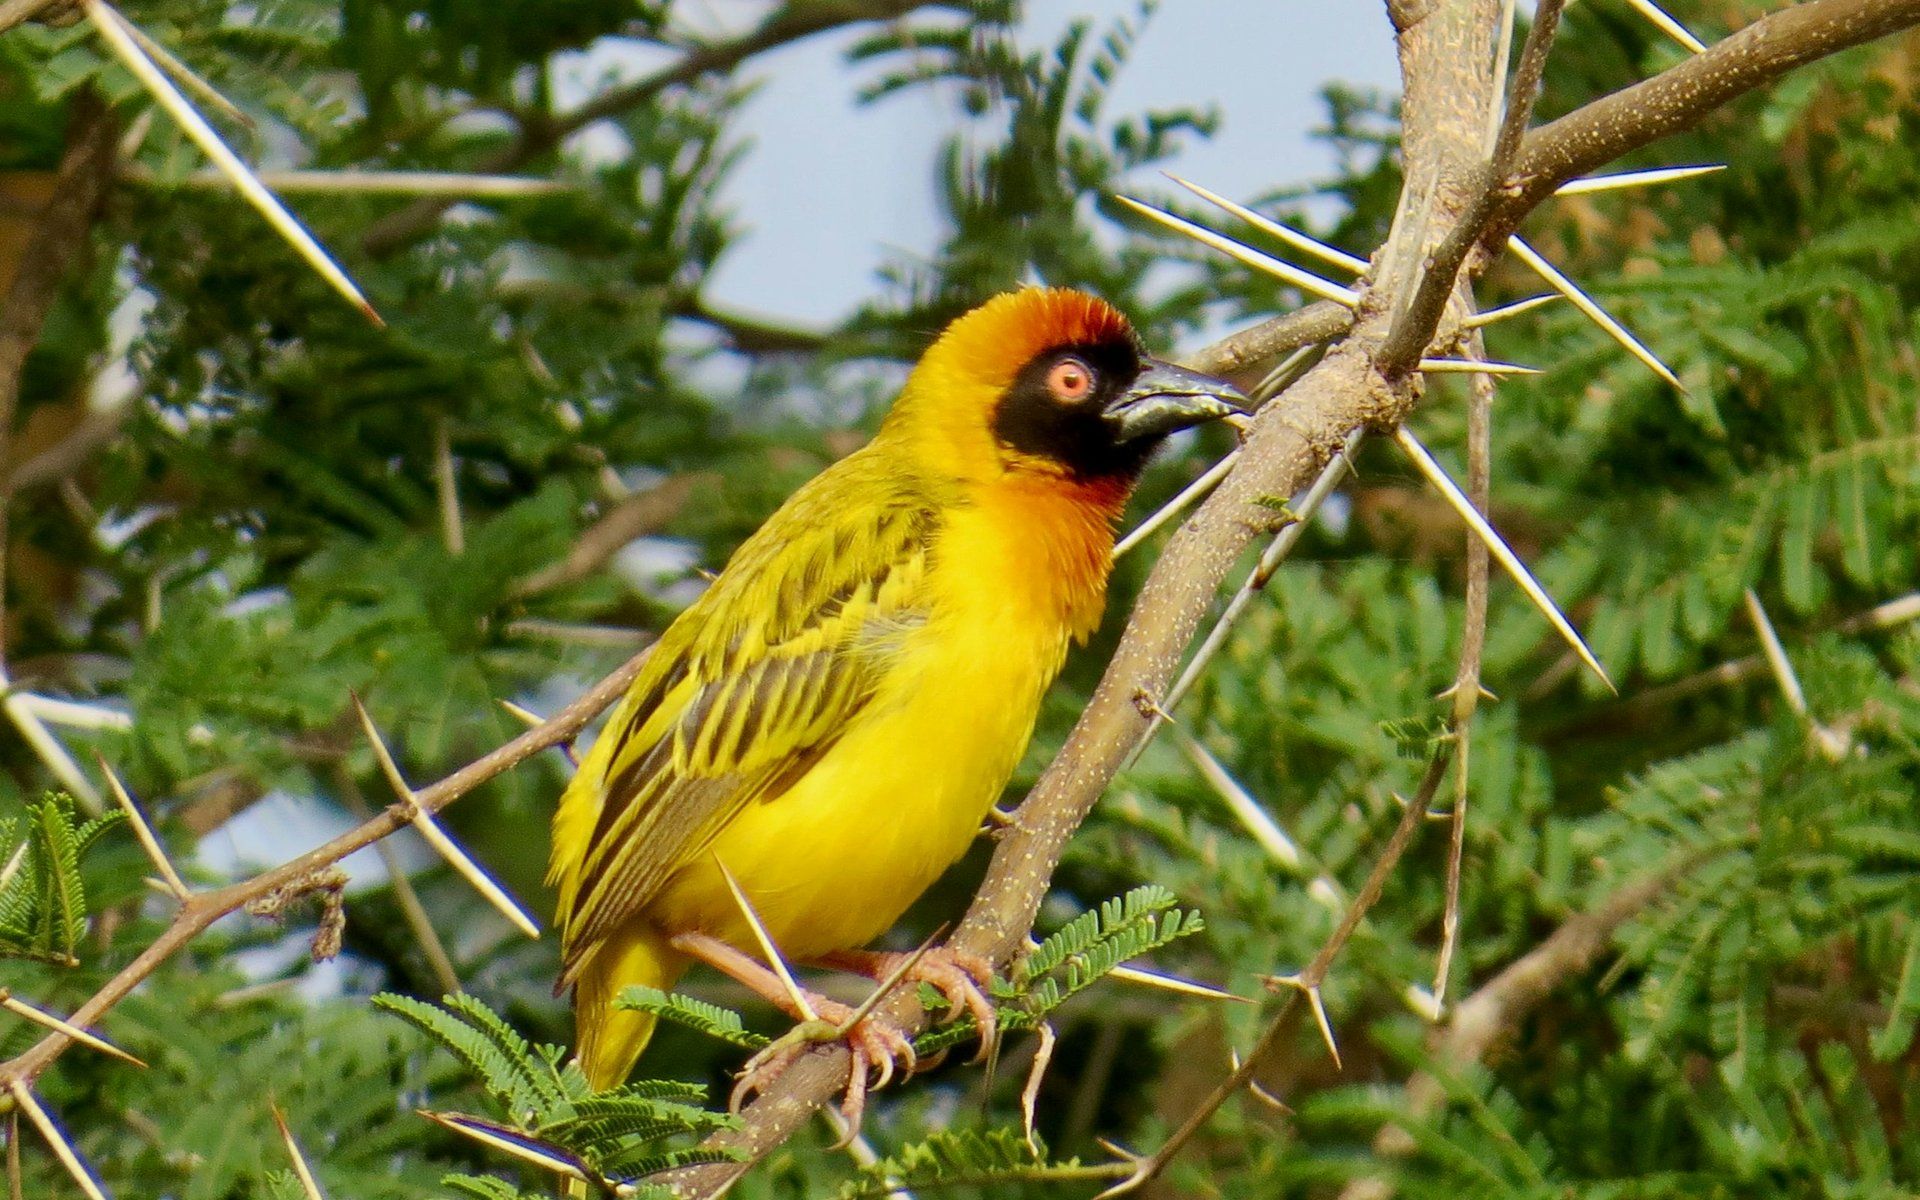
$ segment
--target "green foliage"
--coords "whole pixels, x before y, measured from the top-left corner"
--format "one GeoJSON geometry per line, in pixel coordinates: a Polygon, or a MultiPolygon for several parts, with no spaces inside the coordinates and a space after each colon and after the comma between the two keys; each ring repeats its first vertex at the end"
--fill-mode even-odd
{"type": "Polygon", "coordinates": [[[616,1008],[654,1013],[658,1017],[734,1046],[757,1051],[769,1044],[769,1038],[746,1029],[738,1013],[682,994],[665,992],[648,986],[632,986],[622,990],[615,1002],[616,1008]]]}
{"type": "MultiPolygon", "coordinates": [[[[498,1014],[470,994],[448,995],[440,1007],[390,993],[374,997],[374,1004],[410,1023],[455,1056],[488,1094],[504,1124],[456,1113],[439,1113],[435,1119],[495,1149],[513,1146],[516,1156],[564,1173],[577,1172],[625,1186],[647,1175],[699,1163],[731,1161],[732,1155],[695,1147],[663,1145],[668,1139],[697,1137],[738,1125],[735,1117],[699,1108],[705,1089],[661,1080],[634,1081],[596,1094],[562,1046],[530,1043],[498,1014]]],[[[448,1185],[485,1200],[515,1194],[509,1184],[480,1177],[449,1177],[448,1185]]]]}
{"type": "MultiPolygon", "coordinates": [[[[98,749],[128,781],[177,860],[206,882],[308,849],[386,792],[349,705],[361,694],[412,779],[438,779],[519,731],[496,699],[551,713],[661,628],[776,503],[869,430],[932,329],[983,295],[1027,278],[1093,287],[1131,311],[1157,353],[1294,307],[1295,290],[1116,209],[1112,194],[1139,195],[1285,254],[1154,175],[1221,122],[1268,123],[1271,113],[1212,110],[1203,75],[1152,80],[1163,107],[1127,108],[1156,44],[1150,3],[1040,37],[1014,0],[929,6],[820,33],[846,50],[842,96],[934,113],[936,236],[890,259],[861,310],[827,331],[719,311],[712,284],[756,214],[736,207],[756,82],[792,60],[767,52],[636,90],[625,85],[683,54],[723,53],[739,31],[775,47],[858,6],[799,2],[702,6],[582,0],[420,5],[388,0],[144,0],[119,7],[249,116],[210,115],[250,161],[325,171],[507,172],[561,183],[540,196],[472,195],[437,217],[412,195],[302,190],[286,198],[376,301],[385,330],[346,309],[236,198],[195,181],[205,161],[81,22],[0,33],[0,278],[12,278],[83,95],[113,104],[118,178],[23,370],[3,453],[24,460],[98,426],[57,475],[5,488],[5,687],[89,705],[98,719],[51,727],[81,763],[98,749]],[[598,523],[641,512],[635,546],[543,587],[598,523]]],[[[1800,73],[1621,167],[1723,161],[1724,172],[1668,187],[1554,200],[1523,231],[1681,374],[1671,390],[1564,304],[1486,330],[1490,354],[1546,373],[1503,383],[1493,411],[1493,517],[1584,631],[1624,694],[1603,696],[1506,581],[1493,581],[1483,702],[1468,739],[1463,886],[1449,1007],[1649,875],[1671,880],[1469,1065],[1435,1058],[1425,999],[1445,923],[1446,825],[1424,826],[1322,989],[1345,1064],[1334,1074],[1310,1021],[1282,1030],[1260,1079],[1297,1117],[1237,1098],[1174,1163],[1170,1194],[1322,1197],[1364,1178],[1412,1197],[1892,1196],[1920,1189],[1912,1114],[1920,1109],[1920,639],[1911,630],[1920,569],[1920,134],[1909,43],[1868,46],[1800,73]],[[1806,703],[1798,713],[1759,654],[1747,592],[1775,624],[1806,703]],[[1439,1100],[1416,1110],[1401,1083],[1429,1071],[1439,1100]],[[1375,1151],[1384,1126],[1407,1133],[1408,1154],[1375,1151]]],[[[993,1073],[951,1062],[869,1101],[870,1169],[801,1137],[735,1187],[744,1200],[883,1194],[1076,1197],[1115,1177],[1096,1138],[1150,1150],[1221,1077],[1273,1011],[1261,981],[1311,962],[1368,874],[1449,719],[1463,613],[1460,526],[1388,446],[1374,443],[1174,716],[1266,811],[1256,831],[1164,736],[1131,764],[1071,845],[1039,924],[1053,933],[991,990],[1009,1039],[993,1073]],[[1154,967],[1264,1001],[1221,1005],[1112,980],[1113,966],[1151,952],[1154,967]],[[1015,1133],[1032,1028],[1059,1034],[1035,1095],[1044,1155],[1015,1133]]],[[[414,1115],[415,1108],[637,1185],[729,1120],[704,1108],[767,1021],[697,972],[686,995],[630,989],[621,1002],[662,1018],[641,1070],[652,1077],[595,1097],[570,1063],[553,938],[521,940],[464,883],[396,838],[409,893],[355,859],[341,959],[309,964],[305,934],[240,917],[219,923],[94,1024],[149,1070],[69,1049],[38,1086],[113,1195],[299,1196],[266,1104],[281,1106],[328,1196],[548,1196],[554,1173],[414,1115]],[[416,931],[415,900],[442,940],[460,996],[416,931]]],[[[66,1014],[158,937],[173,912],[134,841],[42,794],[57,780],[8,720],[0,751],[0,986],[66,1014]]],[[[1324,86],[1327,177],[1262,163],[1267,192],[1233,197],[1358,254],[1378,246],[1398,208],[1398,98],[1337,82],[1324,86]]],[[[1683,52],[1624,5],[1569,5],[1539,100],[1542,120],[1682,60],[1683,52]]],[[[538,910],[548,821],[567,766],[558,752],[527,762],[446,813],[452,831],[538,910]]],[[[1078,716],[1150,554],[1121,561],[1105,630],[1055,691],[1017,790],[1078,716]]],[[[1465,472],[1463,389],[1436,378],[1414,421],[1450,471],[1465,472]]],[[[1218,432],[1173,442],[1144,479],[1137,513],[1194,479],[1227,443],[1218,432]]],[[[976,863],[957,871],[901,922],[891,946],[916,946],[962,910],[976,863]]],[[[1708,41],[1778,2],[1668,5],[1708,41]]],[[[1479,290],[1484,306],[1540,292],[1539,280],[1502,260],[1479,290]]],[[[22,1195],[70,1186],[28,1140],[22,1195]]],[[[926,1058],[975,1036],[964,1018],[921,1039],[926,1058]]],[[[25,1050],[43,1031],[8,1019],[0,1056],[25,1050]]]]}
{"type": "Polygon", "coordinates": [[[1089,1170],[1076,1159],[1049,1162],[1043,1146],[1031,1145],[1018,1131],[993,1128],[984,1132],[962,1131],[941,1132],[862,1168],[857,1176],[842,1186],[839,1200],[866,1200],[870,1197],[883,1197],[905,1190],[972,1188],[1000,1189],[1016,1183],[1061,1184],[1102,1177],[1099,1168],[1089,1170]]]}
{"type": "MultiPolygon", "coordinates": [[[[995,980],[992,997],[1002,1033],[1036,1029],[1066,1002],[1129,961],[1205,929],[1199,912],[1177,908],[1177,898],[1162,886],[1145,884],[1074,917],[1018,961],[1011,981],[995,980]]],[[[925,1055],[964,1042],[979,1032],[971,1017],[963,1017],[916,1039],[916,1050],[925,1055]]],[[[937,993],[924,997],[930,1006],[939,1000],[937,993]]]]}
{"type": "Polygon", "coordinates": [[[0,955],[70,966],[78,964],[76,954],[90,914],[81,861],[102,834],[125,818],[118,809],[80,822],[71,796],[50,794],[27,806],[25,816],[0,818],[0,853],[4,853],[4,885],[0,885],[0,955]]]}

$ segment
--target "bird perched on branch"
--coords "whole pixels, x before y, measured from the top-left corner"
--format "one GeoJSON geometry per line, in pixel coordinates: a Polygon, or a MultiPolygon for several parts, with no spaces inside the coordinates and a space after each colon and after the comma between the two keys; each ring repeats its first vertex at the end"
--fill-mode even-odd
{"type": "MultiPolygon", "coordinates": [[[[671,625],[579,768],[556,813],[549,879],[558,887],[564,963],[558,986],[574,988],[579,1060],[596,1089],[621,1083],[649,1039],[655,1018],[613,1005],[629,984],[669,989],[693,960],[708,962],[799,1017],[827,1022],[848,1039],[854,1060],[844,1108],[856,1122],[871,1069],[883,1084],[897,1065],[912,1070],[911,1049],[901,1032],[811,993],[792,993],[763,960],[762,933],[787,958],[887,977],[907,965],[902,956],[861,951],[964,853],[1024,752],[1042,700],[1072,644],[1086,640],[1101,619],[1117,520],[1151,451],[1171,432],[1240,410],[1245,400],[1229,384],[1148,358],[1127,319],[1101,299],[1069,290],[1033,288],[1000,296],[956,320],[925,353],[873,441],[806,484],[741,547],[708,590],[671,625]]],[[[936,949],[915,960],[902,978],[928,981],[990,1028],[986,964],[936,949]]],[[[748,1071],[741,1088],[757,1088],[766,1071],[748,1071]]]]}

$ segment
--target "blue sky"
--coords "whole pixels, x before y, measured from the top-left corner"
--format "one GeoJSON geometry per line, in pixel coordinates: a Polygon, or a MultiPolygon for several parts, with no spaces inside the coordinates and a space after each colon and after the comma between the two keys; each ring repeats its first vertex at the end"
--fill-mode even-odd
{"type": "MultiPolygon", "coordinates": [[[[709,298],[722,306],[809,325],[829,324],[875,292],[877,268],[890,251],[925,252],[936,244],[935,153],[957,119],[951,105],[923,93],[856,108],[851,95],[868,72],[848,71],[843,58],[856,33],[820,36],[757,59],[752,74],[762,84],[747,114],[752,148],[734,175],[727,194],[749,232],[731,250],[710,282],[709,298]]],[[[1177,171],[1231,197],[1323,176],[1333,162],[1308,135],[1324,119],[1317,92],[1330,79],[1384,86],[1397,84],[1390,29],[1381,0],[1166,0],[1146,25],[1135,54],[1114,91],[1111,111],[1122,114],[1159,106],[1216,103],[1225,119],[1216,139],[1190,146],[1175,165],[1177,171]]],[[[1050,45],[1070,20],[1083,16],[1099,27],[1138,10],[1138,0],[1029,0],[1023,35],[1031,45],[1050,45]]],[[[708,0],[715,19],[762,10],[736,0],[708,0]]]]}

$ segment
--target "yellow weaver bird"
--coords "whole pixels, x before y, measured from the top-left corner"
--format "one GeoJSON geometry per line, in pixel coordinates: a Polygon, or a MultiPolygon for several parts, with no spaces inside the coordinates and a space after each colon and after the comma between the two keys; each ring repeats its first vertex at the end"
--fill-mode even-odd
{"type": "MultiPolygon", "coordinates": [[[[762,961],[748,906],[783,956],[885,978],[905,957],[861,951],[967,850],[1026,748],[1043,698],[1070,648],[1097,628],[1111,566],[1114,526],[1148,457],[1166,434],[1243,408],[1232,385],[1148,358],[1127,319],[1100,298],[1068,290],[1035,288],[999,296],[953,322],[920,360],[874,440],[800,488],[735,554],[707,591],[672,623],[577,771],[555,814],[549,882],[556,885],[564,964],[557,988],[573,987],[580,1063],[598,1090],[623,1082],[652,1033],[654,1017],[613,1007],[627,985],[670,989],[693,960],[707,961],[792,1013],[843,1023],[852,1010],[812,994],[804,1015],[762,961]]],[[[901,1033],[868,1018],[847,1032],[854,1059],[845,1108],[856,1121],[870,1068],[883,1084],[912,1053],[901,1033]]],[[[905,976],[931,983],[990,1027],[985,965],[936,949],[905,976]]]]}

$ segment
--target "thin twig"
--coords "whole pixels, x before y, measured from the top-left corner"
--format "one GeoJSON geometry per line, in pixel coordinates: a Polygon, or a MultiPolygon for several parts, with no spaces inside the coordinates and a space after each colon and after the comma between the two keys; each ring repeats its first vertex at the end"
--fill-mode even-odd
{"type": "Polygon", "coordinates": [[[1489,234],[1502,237],[1558,186],[1655,141],[1692,127],[1731,100],[1769,84],[1798,67],[1920,23],[1920,0],[1804,0],[1762,17],[1700,53],[1651,78],[1591,102],[1527,134],[1511,171],[1515,184],[1489,234]]]}
{"type": "MultiPolygon", "coordinates": [[[[1659,898],[1675,880],[1699,862],[1699,851],[1687,850],[1653,872],[1622,887],[1592,909],[1571,916],[1550,935],[1454,1007],[1450,1021],[1433,1035],[1431,1059],[1436,1066],[1454,1074],[1485,1057],[1492,1047],[1556,989],[1588,970],[1624,924],[1659,898]]],[[[1446,1085],[1432,1069],[1416,1073],[1405,1086],[1409,1114],[1415,1121],[1435,1113],[1446,1098],[1446,1085]]],[[[1374,1141],[1374,1151],[1382,1156],[1404,1156],[1416,1147],[1401,1125],[1384,1128],[1374,1141]]],[[[1351,1183],[1340,1195],[1340,1200],[1387,1200],[1394,1190],[1385,1180],[1371,1179],[1351,1183]]]]}
{"type": "MultiPolygon", "coordinates": [[[[1453,706],[1451,732],[1458,756],[1454,778],[1455,790],[1450,820],[1441,945],[1437,959],[1432,996],[1436,1015],[1444,1010],[1453,959],[1457,947],[1471,763],[1471,727],[1481,695],[1481,664],[1485,641],[1489,591],[1489,552],[1479,537],[1466,538],[1466,575],[1461,660],[1452,689],[1453,706]]],[[[1491,414],[1496,382],[1489,376],[1475,376],[1471,383],[1468,417],[1468,498],[1483,516],[1489,508],[1491,479],[1491,414]]],[[[1480,333],[1471,336],[1470,349],[1477,354],[1485,352],[1480,333]]]]}
{"type": "Polygon", "coordinates": [[[1287,997],[1243,1060],[1218,1084],[1152,1154],[1132,1158],[1130,1175],[1101,1194],[1102,1199],[1135,1192],[1156,1178],[1223,1105],[1249,1085],[1267,1057],[1289,1029],[1293,997],[1308,998],[1330,1046],[1333,1034],[1319,993],[1328,971],[1358,925],[1377,900],[1387,880],[1424,820],[1424,813],[1445,774],[1453,748],[1450,741],[1439,747],[1427,768],[1413,802],[1407,805],[1361,890],[1307,967],[1296,974],[1275,978],[1287,997]]]}
{"type": "MultiPolygon", "coordinates": [[[[95,991],[68,1019],[81,1027],[94,1024],[173,956],[221,918],[271,894],[298,884],[356,851],[411,825],[415,811],[435,812],[546,749],[570,740],[628,689],[646,660],[646,651],[629,660],[548,721],[413,794],[413,803],[396,803],[378,815],[317,848],[244,881],[210,891],[196,892],[182,905],[164,932],[95,991]]],[[[54,1032],[19,1055],[0,1064],[0,1083],[12,1086],[38,1078],[73,1042],[64,1032],[54,1032]]]]}

